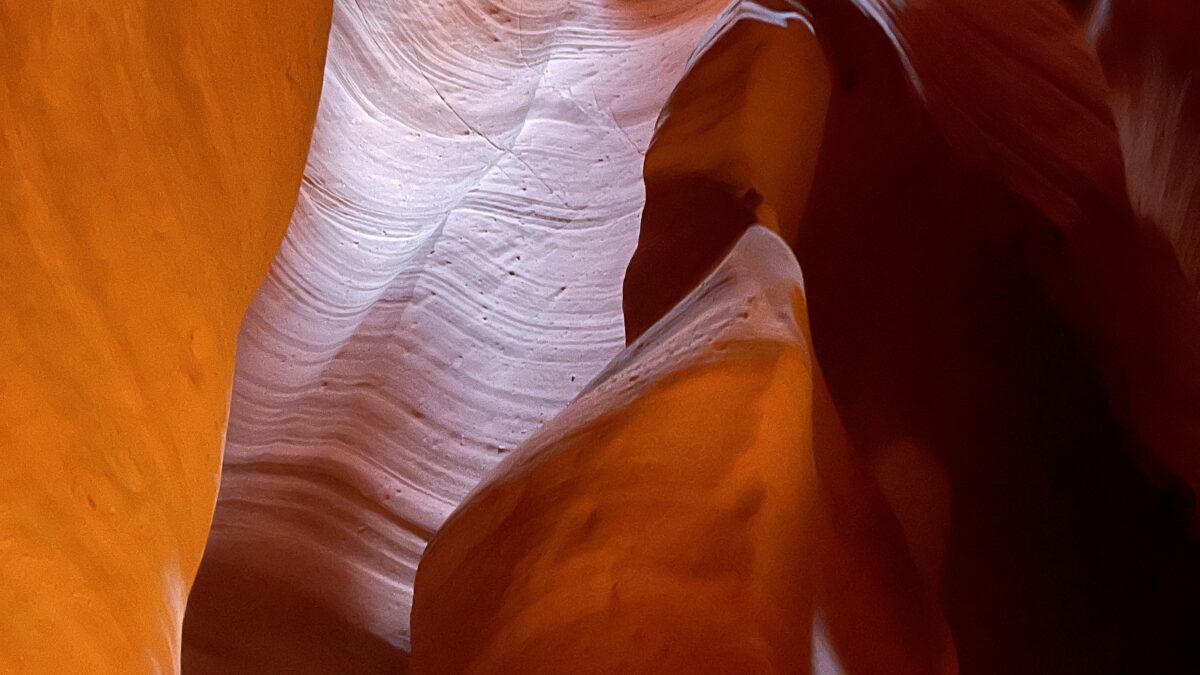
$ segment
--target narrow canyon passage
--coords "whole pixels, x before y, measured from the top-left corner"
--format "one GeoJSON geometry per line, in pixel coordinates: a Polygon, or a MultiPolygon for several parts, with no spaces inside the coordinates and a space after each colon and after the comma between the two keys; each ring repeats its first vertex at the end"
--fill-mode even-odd
{"type": "Polygon", "coordinates": [[[324,0],[290,2],[0,0],[0,450],[0,673],[1077,673],[1200,673],[1200,519],[1200,96],[1192,80],[1200,62],[1200,6],[1192,0],[324,0]]]}

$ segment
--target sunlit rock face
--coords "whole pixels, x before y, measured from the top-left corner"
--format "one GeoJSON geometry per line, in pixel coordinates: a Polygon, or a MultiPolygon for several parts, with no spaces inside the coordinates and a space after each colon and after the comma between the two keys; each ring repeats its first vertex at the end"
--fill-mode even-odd
{"type": "Polygon", "coordinates": [[[412,577],[425,542],[484,472],[563,407],[622,346],[621,277],[634,244],[643,195],[640,167],[653,124],[687,57],[724,3],[663,0],[652,2],[372,2],[335,2],[324,89],[299,203],[275,264],[243,325],[221,497],[203,571],[191,601],[186,641],[197,662],[223,673],[236,666],[260,670],[273,659],[329,659],[330,673],[391,664],[407,646],[412,577]],[[324,639],[328,626],[347,626],[337,639],[324,639]],[[235,645],[223,639],[231,624],[239,627],[235,645]]]}
{"type": "Polygon", "coordinates": [[[1163,0],[750,0],[356,1],[301,3],[0,2],[0,303],[0,445],[9,460],[0,482],[0,672],[377,673],[415,672],[741,672],[994,673],[1197,672],[1200,548],[1194,496],[1200,485],[1200,302],[1197,287],[1195,30],[1200,19],[1192,3],[1163,0]],[[209,536],[230,398],[224,486],[209,536]]]}
{"type": "Polygon", "coordinates": [[[649,335],[618,357],[575,402],[502,463],[446,524],[422,560],[414,618],[414,672],[643,672],[657,666],[669,672],[793,672],[810,658],[815,571],[812,567],[817,491],[812,442],[813,365],[805,331],[802,280],[785,244],[760,229],[649,335]]]}
{"type": "Polygon", "coordinates": [[[924,599],[908,594],[917,573],[897,574],[887,561],[905,555],[903,542],[886,509],[862,529],[873,531],[869,541],[845,525],[882,500],[851,466],[854,462],[814,360],[800,270],[786,243],[760,226],[748,232],[714,273],[605,369],[578,399],[504,461],[459,508],[427,549],[417,578],[412,673],[809,672],[818,653],[829,659],[830,643],[814,626],[825,618],[836,657],[854,672],[933,673],[954,671],[946,633],[924,599]],[[836,494],[859,497],[844,514],[836,494]]]}
{"type": "Polygon", "coordinates": [[[178,671],[184,603],[200,560],[216,496],[238,325],[269,264],[293,208],[318,99],[329,12],[321,2],[196,3],[129,0],[84,2],[0,2],[0,444],[0,673],[142,673],[178,671]]]}
{"type": "Polygon", "coordinates": [[[792,238],[804,211],[823,135],[830,96],[831,74],[822,46],[812,30],[808,10],[783,1],[770,3],[733,2],[708,31],[690,62],[688,72],[667,102],[645,163],[646,200],[638,248],[625,276],[623,300],[626,337],[631,341],[666,312],[705,276],[713,264],[752,222],[765,223],[792,238]]]}

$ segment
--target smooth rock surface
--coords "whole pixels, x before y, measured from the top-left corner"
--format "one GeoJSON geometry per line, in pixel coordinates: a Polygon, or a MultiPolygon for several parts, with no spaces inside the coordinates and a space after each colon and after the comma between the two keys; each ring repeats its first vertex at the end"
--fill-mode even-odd
{"type": "Polygon", "coordinates": [[[835,657],[856,672],[931,673],[955,669],[945,630],[923,599],[905,593],[915,583],[883,562],[904,549],[898,531],[885,520],[862,521],[872,488],[860,479],[813,360],[800,270],[786,244],[763,227],[752,228],[711,276],[620,356],[569,407],[504,461],[458,509],[427,548],[417,576],[412,671],[416,673],[804,673],[830,655],[819,639],[814,653],[814,620],[819,610],[830,629],[835,657]],[[861,498],[844,513],[838,499],[851,493],[861,498]]]}
{"type": "Polygon", "coordinates": [[[762,223],[792,240],[805,208],[820,149],[832,81],[826,58],[803,6],[779,0],[770,2],[735,2],[721,15],[703,38],[682,79],[665,106],[645,161],[646,203],[638,236],[638,247],[624,277],[623,296],[626,338],[630,343],[669,310],[702,280],[751,223],[762,223]]]}
{"type": "Polygon", "coordinates": [[[178,673],[184,603],[200,561],[216,497],[238,326],[269,265],[293,208],[316,111],[329,16],[328,3],[102,0],[0,3],[0,374],[0,673],[178,673]]]}
{"type": "MultiPolygon", "coordinates": [[[[854,0],[878,23],[895,47],[910,84],[955,160],[968,169],[991,174],[1021,199],[1033,204],[1055,228],[1039,256],[1040,273],[1056,307],[1079,335],[1118,418],[1133,438],[1129,448],[1152,472],[1171,474],[1196,496],[1200,490],[1200,300],[1188,278],[1194,258],[1194,169],[1187,161],[1192,131],[1181,119],[1182,107],[1196,105],[1183,87],[1189,56],[1179,32],[1186,25],[1200,25],[1194,7],[1153,3],[1142,9],[1123,2],[1112,3],[1118,21],[1135,22],[1116,31],[1138,32],[1148,22],[1173,45],[1174,74],[1155,73],[1152,61],[1135,88],[1152,87],[1153,93],[1136,95],[1117,67],[1109,64],[1116,86],[1111,97],[1096,55],[1088,48],[1078,23],[1056,2],[1017,0],[1002,4],[971,0],[910,3],[893,0],[854,0]],[[1158,107],[1153,123],[1132,106],[1158,107]],[[1155,150],[1153,138],[1179,140],[1155,150]],[[1109,102],[1120,112],[1120,133],[1109,102]],[[1152,138],[1139,138],[1152,127],[1152,138]]],[[[1154,59],[1154,47],[1137,55],[1154,59]]]]}
{"type": "MultiPolygon", "coordinates": [[[[1137,668],[1153,652],[1155,664],[1186,660],[1194,631],[1182,629],[1187,603],[1166,598],[1166,587],[1193,598],[1197,581],[1181,573],[1198,554],[1182,526],[1193,507],[1179,478],[1196,486],[1198,304],[1160,227],[1136,221],[1126,195],[1120,145],[1101,72],[1076,22],[1055,2],[842,2],[814,0],[804,4],[832,71],[832,87],[816,170],[800,222],[781,222],[805,271],[815,350],[854,448],[876,477],[926,583],[939,590],[967,672],[1089,672],[1137,668]]],[[[673,282],[681,257],[697,258],[697,242],[710,244],[692,270],[715,264],[725,243],[751,222],[754,205],[727,198],[720,216],[699,207],[691,220],[654,219],[650,201],[626,286],[626,307],[642,326],[662,315],[637,304],[673,282]]],[[[647,195],[666,204],[674,195],[744,194],[737,181],[710,170],[647,195]]],[[[707,118],[709,108],[674,105],[666,126],[707,118]]],[[[727,76],[733,99],[752,89],[744,68],[727,76]]]]}

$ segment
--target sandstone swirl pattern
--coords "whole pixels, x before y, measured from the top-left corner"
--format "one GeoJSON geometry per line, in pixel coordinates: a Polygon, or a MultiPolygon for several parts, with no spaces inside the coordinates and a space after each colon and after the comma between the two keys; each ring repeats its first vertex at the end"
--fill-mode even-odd
{"type": "Polygon", "coordinates": [[[690,53],[725,2],[718,0],[537,0],[495,4],[479,0],[346,0],[335,3],[323,94],[297,209],[273,267],[243,324],[220,498],[206,556],[189,609],[184,662],[230,671],[276,655],[304,659],[306,641],[329,638],[303,627],[311,616],[342,627],[339,667],[388,662],[407,646],[412,577],[426,541],[483,473],[567,403],[622,346],[621,277],[634,245],[643,196],[640,166],[656,117],[690,53]],[[262,611],[249,619],[224,602],[233,598],[262,611]],[[211,649],[233,622],[240,641],[211,649]]]}

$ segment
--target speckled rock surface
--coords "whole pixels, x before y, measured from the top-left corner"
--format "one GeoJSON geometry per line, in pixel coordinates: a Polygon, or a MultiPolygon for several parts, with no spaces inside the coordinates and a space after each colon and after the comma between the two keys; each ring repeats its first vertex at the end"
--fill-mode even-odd
{"type": "MultiPolygon", "coordinates": [[[[501,5],[476,0],[335,2],[323,96],[297,209],[279,255],[242,328],[220,504],[187,623],[197,658],[221,668],[202,653],[229,621],[240,621],[246,663],[255,663],[256,643],[294,641],[284,652],[302,653],[313,640],[294,622],[346,626],[343,659],[374,653],[383,664],[407,647],[412,577],[425,542],[484,472],[565,405],[622,346],[621,278],[634,244],[644,192],[640,170],[653,125],[686,60],[724,1],[523,2],[501,5]],[[262,608],[253,618],[231,611],[228,599],[262,608]]],[[[231,652],[224,668],[242,658],[231,652]]]]}

